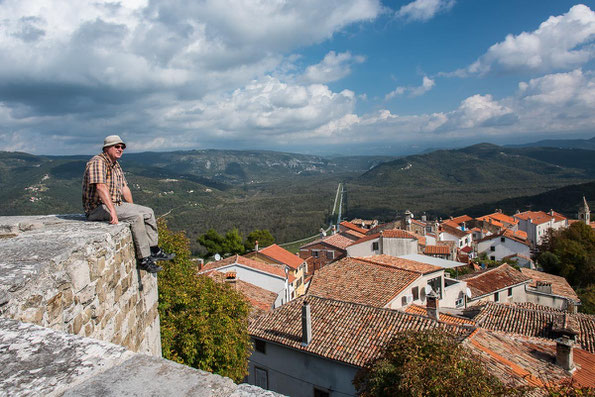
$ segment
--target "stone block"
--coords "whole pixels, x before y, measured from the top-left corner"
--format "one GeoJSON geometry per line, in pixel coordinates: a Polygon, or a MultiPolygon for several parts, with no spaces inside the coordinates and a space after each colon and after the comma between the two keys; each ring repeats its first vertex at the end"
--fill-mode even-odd
{"type": "Polygon", "coordinates": [[[73,326],[72,333],[77,334],[80,332],[83,325],[83,313],[79,313],[74,319],[73,322],[73,326]]]}
{"type": "Polygon", "coordinates": [[[96,285],[90,284],[86,286],[77,294],[78,300],[83,306],[85,306],[92,302],[96,295],[95,286],[96,285]]]}
{"type": "Polygon", "coordinates": [[[43,299],[44,298],[40,295],[36,294],[28,298],[24,305],[23,304],[23,309],[36,308],[40,307],[43,299]]]}
{"type": "Polygon", "coordinates": [[[90,283],[90,273],[87,261],[77,260],[71,263],[67,266],[67,270],[73,285],[75,292],[78,292],[90,283]]]}
{"type": "Polygon", "coordinates": [[[40,325],[44,325],[42,324],[43,316],[43,309],[39,308],[29,308],[19,314],[18,318],[19,320],[26,323],[32,323],[40,325]]]}
{"type": "Polygon", "coordinates": [[[117,303],[119,301],[122,295],[122,284],[120,283],[121,284],[117,284],[114,289],[114,299],[117,303]]]}
{"type": "Polygon", "coordinates": [[[55,295],[47,301],[46,307],[46,311],[48,316],[48,323],[55,323],[57,319],[62,319],[63,307],[63,292],[59,292],[59,293],[55,295]]]}

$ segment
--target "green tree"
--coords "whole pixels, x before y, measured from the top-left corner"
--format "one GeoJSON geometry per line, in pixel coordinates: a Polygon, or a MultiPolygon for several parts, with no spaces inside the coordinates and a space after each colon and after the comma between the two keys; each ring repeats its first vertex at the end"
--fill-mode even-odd
{"type": "Polygon", "coordinates": [[[254,249],[256,241],[258,241],[260,247],[266,247],[275,243],[275,239],[274,238],[268,229],[255,229],[247,235],[246,240],[245,238],[244,245],[247,252],[254,249]]]}
{"type": "Polygon", "coordinates": [[[550,231],[545,237],[543,242],[538,248],[537,262],[547,272],[565,277],[574,288],[582,288],[587,287],[593,283],[595,279],[595,232],[592,228],[581,222],[575,222],[570,227],[555,231],[550,231]]]}
{"type": "Polygon", "coordinates": [[[214,255],[218,253],[223,255],[224,249],[225,238],[222,236],[215,230],[211,228],[205,233],[198,237],[197,241],[208,251],[205,257],[209,257],[214,255]]]}
{"type": "Polygon", "coordinates": [[[249,335],[247,331],[249,306],[243,296],[225,284],[216,283],[208,277],[196,275],[196,267],[190,260],[189,241],[182,232],[173,234],[164,223],[160,221],[159,230],[160,245],[167,251],[176,253],[176,257],[173,261],[165,262],[164,267],[158,278],[162,350],[163,356],[168,359],[197,368],[227,376],[237,382],[241,381],[247,373],[248,358],[252,348],[249,335]]]}
{"type": "Polygon", "coordinates": [[[226,233],[225,238],[223,245],[225,255],[226,254],[242,254],[245,250],[244,245],[242,241],[242,236],[237,228],[233,228],[226,233]]]}
{"type": "Polygon", "coordinates": [[[494,376],[488,373],[480,363],[452,337],[441,330],[422,331],[410,331],[399,334],[389,345],[381,357],[369,363],[356,374],[353,382],[359,394],[366,397],[422,396],[500,396],[514,394],[515,390],[506,387],[494,376]]]}

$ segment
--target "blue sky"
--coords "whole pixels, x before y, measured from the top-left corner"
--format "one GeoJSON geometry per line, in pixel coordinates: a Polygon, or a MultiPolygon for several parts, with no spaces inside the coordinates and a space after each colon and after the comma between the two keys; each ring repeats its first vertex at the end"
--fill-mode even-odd
{"type": "Polygon", "coordinates": [[[97,151],[105,134],[120,133],[132,151],[205,149],[263,149],[322,154],[405,154],[431,147],[456,147],[480,142],[507,143],[529,142],[547,138],[589,138],[595,135],[595,8],[593,2],[544,1],[428,0],[402,1],[355,0],[299,1],[268,0],[254,1],[208,0],[191,2],[155,0],[76,2],[61,0],[1,0],[0,9],[0,150],[15,150],[38,154],[89,154],[97,151]]]}

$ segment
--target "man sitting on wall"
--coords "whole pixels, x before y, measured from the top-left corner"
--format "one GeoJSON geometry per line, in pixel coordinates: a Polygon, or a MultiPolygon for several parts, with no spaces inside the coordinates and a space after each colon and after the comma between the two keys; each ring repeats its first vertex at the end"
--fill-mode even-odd
{"type": "Polygon", "coordinates": [[[175,254],[167,254],[158,247],[158,233],[156,221],[153,210],[150,208],[134,204],[131,192],[128,186],[123,172],[118,162],[122,155],[126,145],[118,135],[110,135],[105,138],[102,153],[95,156],[87,163],[83,179],[82,200],[87,219],[93,221],[108,221],[112,224],[117,224],[120,220],[130,222],[132,234],[140,269],[153,273],[159,272],[163,269],[155,263],[158,261],[174,259],[175,254]]]}

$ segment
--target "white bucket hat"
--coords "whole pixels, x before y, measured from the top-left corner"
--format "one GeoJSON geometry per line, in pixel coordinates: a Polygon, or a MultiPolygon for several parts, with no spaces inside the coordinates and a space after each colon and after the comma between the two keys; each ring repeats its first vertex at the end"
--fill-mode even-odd
{"type": "Polygon", "coordinates": [[[125,149],[126,145],[118,135],[111,135],[106,137],[105,136],[103,147],[104,148],[116,145],[117,144],[122,144],[125,149]]]}

